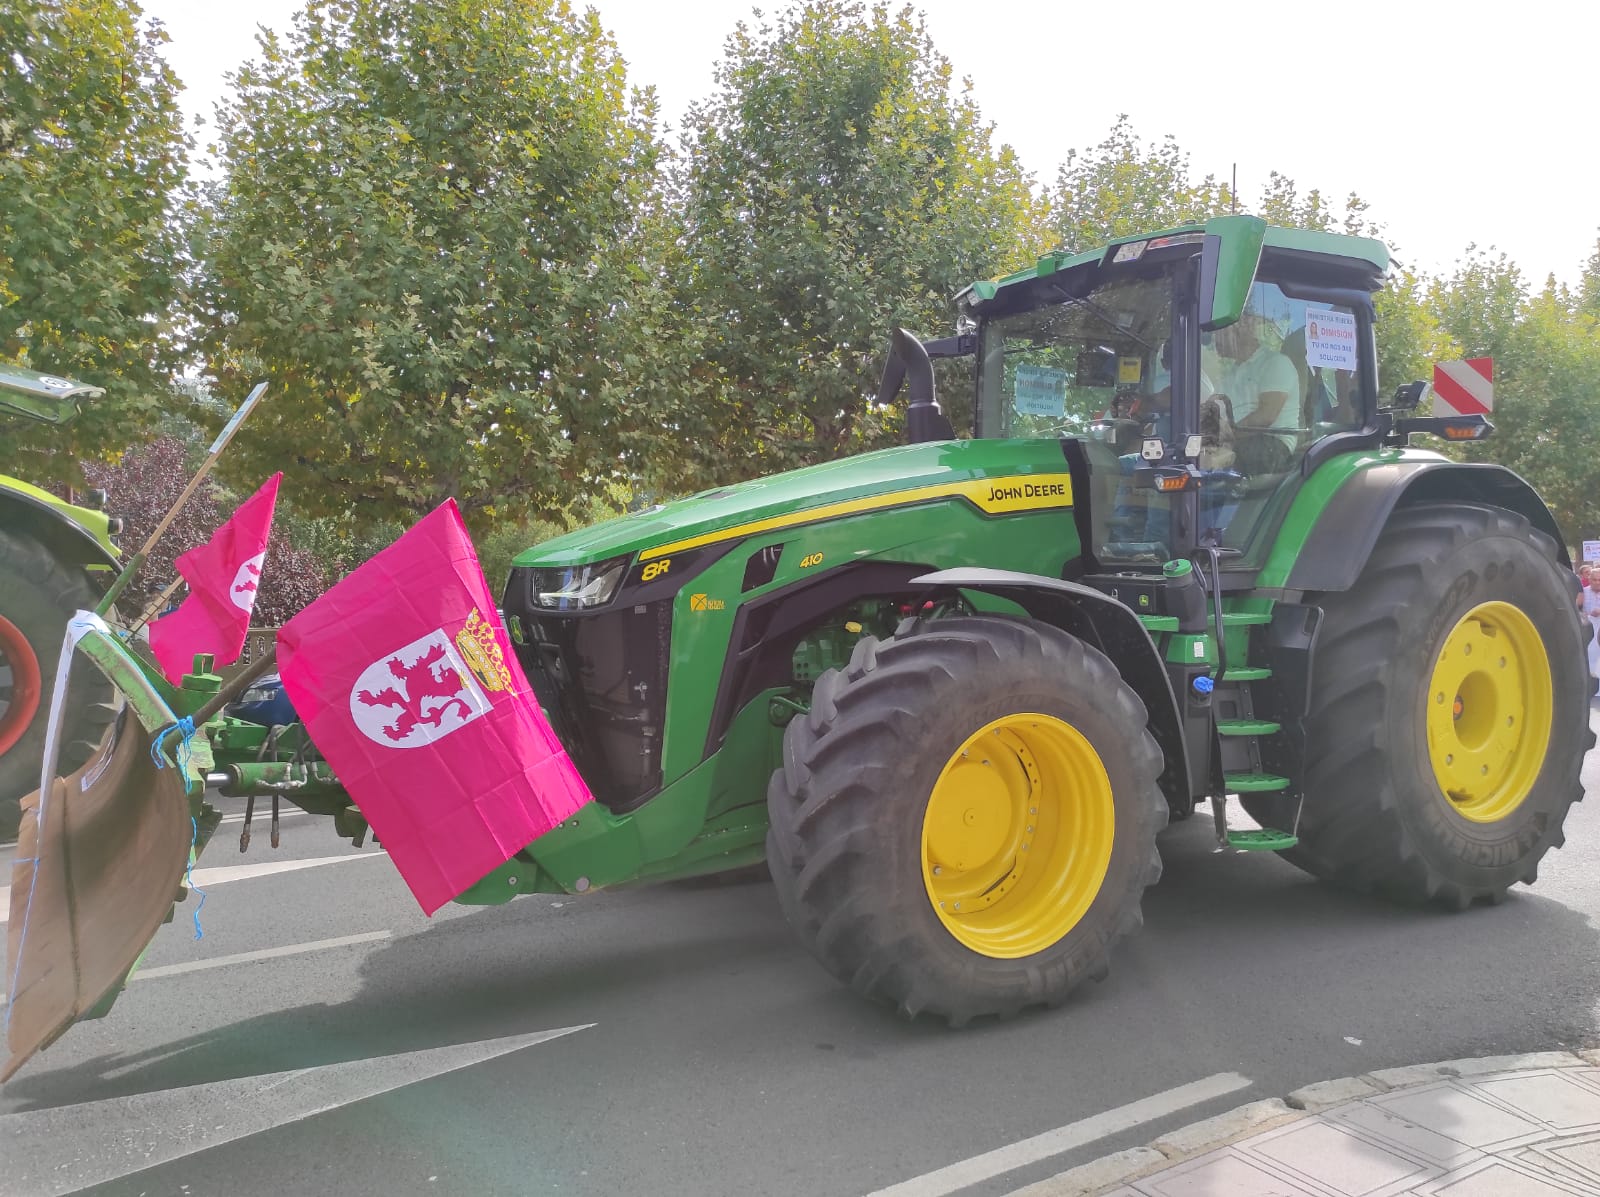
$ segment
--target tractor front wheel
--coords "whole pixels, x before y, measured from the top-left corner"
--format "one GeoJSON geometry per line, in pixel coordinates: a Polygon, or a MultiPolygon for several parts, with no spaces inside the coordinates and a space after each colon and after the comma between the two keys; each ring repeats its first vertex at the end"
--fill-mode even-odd
{"type": "Polygon", "coordinates": [[[1571,804],[1582,797],[1581,766],[1591,744],[1585,629],[1575,611],[1570,580],[1556,559],[1554,544],[1521,517],[1505,510],[1471,505],[1422,504],[1400,511],[1388,524],[1357,584],[1349,592],[1324,596],[1325,619],[1316,649],[1307,737],[1306,799],[1298,846],[1284,855],[1313,874],[1398,898],[1463,908],[1477,901],[1499,902],[1513,883],[1534,881],[1539,860],[1563,841],[1562,824],[1571,804]]]}
{"type": "Polygon", "coordinates": [[[1167,821],[1167,804],[1156,783],[1162,762],[1141,702],[1105,655],[1053,627],[1009,619],[974,617],[932,621],[883,642],[863,636],[846,668],[818,678],[810,711],[788,726],[783,765],[769,785],[768,861],[784,913],[810,951],[842,982],[911,1016],[927,1012],[959,1025],[981,1015],[1009,1016],[1030,1005],[1058,1005],[1083,979],[1104,977],[1111,943],[1140,924],[1141,892],[1160,876],[1155,836],[1167,821]]]}
{"type": "MultiPolygon", "coordinates": [[[[93,607],[98,600],[83,571],[56,560],[45,547],[27,536],[0,531],[0,842],[16,838],[20,814],[19,799],[39,786],[49,703],[68,619],[75,610],[93,607]]],[[[83,765],[97,744],[114,711],[112,686],[87,660],[78,659],[71,678],[58,769],[62,775],[83,765]]]]}

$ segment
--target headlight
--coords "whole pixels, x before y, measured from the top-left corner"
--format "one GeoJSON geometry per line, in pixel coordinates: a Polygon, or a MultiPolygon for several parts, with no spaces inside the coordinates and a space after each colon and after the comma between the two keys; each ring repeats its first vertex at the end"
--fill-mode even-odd
{"type": "Polygon", "coordinates": [[[533,573],[534,601],[540,607],[568,610],[594,608],[604,605],[612,598],[625,572],[629,558],[623,557],[595,564],[560,568],[534,568],[533,573]]]}
{"type": "Polygon", "coordinates": [[[270,701],[276,696],[276,692],[273,688],[257,687],[252,687],[245,690],[237,701],[242,704],[262,703],[270,701]]]}

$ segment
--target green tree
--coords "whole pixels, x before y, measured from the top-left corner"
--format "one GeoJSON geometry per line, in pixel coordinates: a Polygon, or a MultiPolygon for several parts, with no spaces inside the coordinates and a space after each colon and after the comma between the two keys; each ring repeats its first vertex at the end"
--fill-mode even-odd
{"type": "Polygon", "coordinates": [[[1391,268],[1389,282],[1374,297],[1380,402],[1386,402],[1398,386],[1412,381],[1430,379],[1433,363],[1460,355],[1457,347],[1428,303],[1428,279],[1411,270],[1397,265],[1391,268]]]}
{"type": "Polygon", "coordinates": [[[889,332],[898,323],[926,336],[952,329],[951,297],[965,284],[1029,260],[1041,249],[1030,232],[1041,212],[1028,178],[1009,146],[996,146],[969,92],[953,87],[951,69],[912,14],[834,0],[815,0],[752,28],[741,23],[728,39],[712,96],[693,107],[674,179],[683,217],[684,310],[704,345],[713,402],[701,405],[694,437],[710,447],[722,478],[766,472],[888,443],[897,435],[900,408],[883,414],[870,407],[889,332]]]}
{"type": "Polygon", "coordinates": [[[76,482],[78,458],[111,456],[149,427],[161,407],[170,377],[170,311],[182,262],[182,243],[171,221],[186,174],[187,148],[176,98],[180,85],[160,55],[166,36],[131,0],[0,0],[0,358],[105,386],[108,393],[65,429],[7,422],[5,469],[41,479],[76,482]]]}
{"type": "Polygon", "coordinates": [[[1495,374],[1494,437],[1464,450],[1467,459],[1500,462],[1525,477],[1549,504],[1570,546],[1600,533],[1600,460],[1592,450],[1595,426],[1600,422],[1600,322],[1584,305],[1582,295],[1552,283],[1536,294],[1530,292],[1519,269],[1503,254],[1492,256],[1473,250],[1450,277],[1435,281],[1429,296],[1440,323],[1459,345],[1460,357],[1493,357],[1495,374]]]}
{"type": "MultiPolygon", "coordinates": [[[[1427,303],[1428,279],[1405,266],[1398,254],[1392,263],[1388,284],[1374,296],[1379,373],[1380,401],[1392,394],[1395,387],[1409,381],[1430,377],[1432,362],[1450,357],[1454,346],[1427,303]]],[[[1273,170],[1263,188],[1257,212],[1271,224],[1389,240],[1385,227],[1370,218],[1368,203],[1353,191],[1346,194],[1342,206],[1334,205],[1316,188],[1302,195],[1293,179],[1273,170]]]]}
{"type": "Polygon", "coordinates": [[[1593,316],[1600,317],[1600,238],[1596,239],[1593,253],[1586,262],[1579,284],[1580,303],[1583,310],[1593,316]]]}
{"type": "Polygon", "coordinates": [[[1384,229],[1368,217],[1369,205],[1354,192],[1347,193],[1341,213],[1315,188],[1302,196],[1294,180],[1276,171],[1271,171],[1256,209],[1258,215],[1275,225],[1382,238],[1384,229]]]}
{"type": "Polygon", "coordinates": [[[230,466],[237,476],[287,466],[297,478],[302,509],[360,525],[413,518],[452,495],[477,527],[568,506],[574,495],[603,485],[652,443],[663,420],[634,399],[653,343],[635,308],[660,302],[635,244],[641,210],[651,202],[656,155],[653,95],[627,92],[622,62],[592,9],[578,15],[562,0],[311,0],[286,44],[267,33],[217,116],[217,149],[225,176],[209,195],[196,227],[198,344],[213,375],[229,383],[263,375],[275,383],[230,466]]]}
{"type": "Polygon", "coordinates": [[[1115,239],[1204,220],[1230,211],[1233,198],[1228,186],[1209,175],[1196,179],[1192,176],[1189,157],[1170,134],[1159,141],[1143,142],[1134,130],[1127,114],[1120,115],[1105,139],[1091,148],[1071,150],[1059,171],[1052,195],[1052,224],[1061,245],[1071,251],[1087,250],[1115,239]]]}

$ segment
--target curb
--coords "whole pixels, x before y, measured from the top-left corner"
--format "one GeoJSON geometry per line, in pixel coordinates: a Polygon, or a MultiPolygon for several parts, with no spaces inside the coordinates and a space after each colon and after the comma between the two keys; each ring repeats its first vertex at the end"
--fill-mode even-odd
{"type": "Polygon", "coordinates": [[[1326,1109],[1377,1094],[1439,1081],[1522,1069],[1600,1066],[1600,1048],[1574,1052],[1551,1051],[1460,1059],[1376,1070],[1369,1073],[1311,1083],[1280,1098],[1255,1101],[1171,1132],[1146,1145],[1112,1153],[1012,1192],[1009,1197],[1095,1197],[1113,1188],[1157,1173],[1252,1135],[1316,1115],[1326,1109]]]}

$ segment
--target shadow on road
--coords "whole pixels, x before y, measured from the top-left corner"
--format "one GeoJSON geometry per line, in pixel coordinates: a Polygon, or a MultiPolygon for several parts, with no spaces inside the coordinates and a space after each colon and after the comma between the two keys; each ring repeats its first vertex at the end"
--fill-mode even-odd
{"type": "MultiPolygon", "coordinates": [[[[1524,889],[1502,905],[1456,914],[1399,908],[1315,882],[1272,856],[1214,856],[1206,819],[1172,827],[1163,840],[1165,878],[1145,899],[1146,930],[1116,951],[1110,980],[1081,990],[1063,1009],[954,1033],[926,1020],[909,1024],[857,998],[822,972],[786,930],[769,886],[758,882],[722,888],[658,887],[569,900],[536,896],[400,934],[371,951],[360,968],[360,991],[346,1002],[300,1004],[172,1041],[146,1052],[100,1056],[73,1067],[18,1076],[6,1093],[31,1109],[599,1021],[607,1053],[641,1052],[658,1067],[683,1068],[758,1044],[773,1071],[800,1078],[860,1062],[886,1071],[937,1055],[960,1075],[1000,1056],[1026,1048],[1030,1069],[1100,1068],[1119,1052],[1149,1075],[1191,1077],[1215,1070],[1218,1057],[1259,1080],[1272,1068],[1303,1083],[1330,1075],[1329,1053],[1348,1055],[1347,1074],[1398,1063],[1593,1043],[1600,981],[1600,936],[1583,915],[1524,889]]],[[[289,961],[233,969],[228,983],[246,987],[289,961]]]]}

